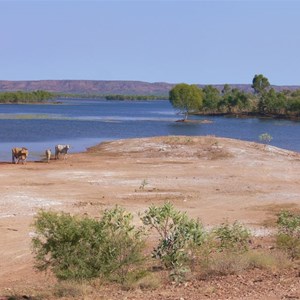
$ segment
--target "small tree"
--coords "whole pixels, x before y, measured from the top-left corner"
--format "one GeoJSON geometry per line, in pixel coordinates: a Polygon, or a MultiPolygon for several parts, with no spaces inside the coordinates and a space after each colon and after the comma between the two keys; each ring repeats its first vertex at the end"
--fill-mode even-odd
{"type": "Polygon", "coordinates": [[[194,111],[198,111],[201,108],[203,99],[203,94],[201,89],[200,89],[195,85],[190,85],[182,83],[177,85],[169,91],[169,100],[174,108],[176,108],[180,110],[180,112],[184,113],[185,117],[185,121],[187,118],[189,113],[194,111]]]}

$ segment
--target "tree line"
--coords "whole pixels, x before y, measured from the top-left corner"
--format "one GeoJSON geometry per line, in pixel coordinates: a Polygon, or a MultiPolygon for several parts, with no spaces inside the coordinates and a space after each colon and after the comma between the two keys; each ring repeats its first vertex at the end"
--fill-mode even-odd
{"type": "Polygon", "coordinates": [[[19,91],[15,92],[4,92],[0,93],[0,103],[37,103],[46,101],[54,97],[55,96],[51,93],[46,91],[40,90],[36,90],[38,91],[28,92],[19,91]]]}
{"type": "Polygon", "coordinates": [[[268,79],[261,74],[254,76],[252,83],[253,93],[247,93],[243,91],[225,84],[221,91],[211,85],[208,85],[201,89],[195,85],[189,85],[184,83],[176,85],[169,93],[169,99],[174,108],[179,109],[185,116],[185,120],[190,113],[209,114],[244,114],[277,117],[300,118],[300,90],[293,91],[287,90],[279,92],[275,91],[271,86],[268,79]]]}

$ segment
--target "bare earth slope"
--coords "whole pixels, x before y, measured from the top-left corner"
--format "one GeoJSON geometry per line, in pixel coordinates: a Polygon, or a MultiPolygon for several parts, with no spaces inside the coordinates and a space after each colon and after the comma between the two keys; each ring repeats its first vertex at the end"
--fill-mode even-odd
{"type": "MultiPolygon", "coordinates": [[[[169,137],[121,140],[101,144],[90,149],[86,153],[72,154],[65,160],[52,161],[48,164],[44,162],[30,162],[25,165],[15,165],[8,163],[0,163],[1,191],[0,212],[0,297],[9,291],[41,286],[55,280],[34,272],[30,244],[33,229],[30,225],[37,210],[41,208],[94,216],[98,216],[103,209],[111,207],[117,204],[134,213],[142,212],[153,203],[160,204],[166,201],[172,202],[176,208],[185,211],[191,216],[199,219],[207,226],[221,223],[225,220],[233,221],[238,220],[251,228],[255,234],[266,234],[267,230],[262,226],[266,223],[271,223],[275,213],[280,208],[299,208],[300,182],[300,154],[268,146],[235,140],[211,137],[169,137]]],[[[203,299],[195,296],[200,291],[198,286],[186,286],[179,291],[175,289],[157,291],[136,296],[125,292],[120,296],[118,292],[110,294],[111,299],[179,299],[178,295],[182,293],[182,299],[203,299]]],[[[300,296],[299,278],[294,277],[286,286],[282,283],[268,287],[267,280],[257,287],[256,299],[284,299],[283,295],[290,295],[291,285],[300,296]]],[[[242,292],[232,290],[230,283],[225,278],[221,289],[229,291],[238,300],[242,292]]],[[[255,293],[255,288],[250,286],[247,296],[255,293]]]]}

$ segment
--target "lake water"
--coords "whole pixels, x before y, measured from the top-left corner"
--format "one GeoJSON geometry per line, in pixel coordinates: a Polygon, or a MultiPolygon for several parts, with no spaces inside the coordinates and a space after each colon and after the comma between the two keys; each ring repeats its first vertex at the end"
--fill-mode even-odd
{"type": "Polygon", "coordinates": [[[62,104],[20,105],[0,105],[0,161],[11,161],[11,147],[26,147],[30,150],[29,160],[39,160],[43,157],[45,149],[50,148],[54,152],[55,145],[60,143],[71,145],[70,153],[83,151],[87,148],[103,141],[128,138],[170,135],[211,135],[234,138],[250,141],[259,141],[259,135],[266,132],[270,134],[273,138],[270,144],[275,146],[300,152],[300,122],[284,120],[274,120],[253,118],[205,117],[194,116],[191,118],[202,120],[207,119],[212,120],[211,124],[188,123],[174,122],[182,117],[177,114],[168,101],[116,101],[94,100],[69,100],[61,100],[62,104]]]}

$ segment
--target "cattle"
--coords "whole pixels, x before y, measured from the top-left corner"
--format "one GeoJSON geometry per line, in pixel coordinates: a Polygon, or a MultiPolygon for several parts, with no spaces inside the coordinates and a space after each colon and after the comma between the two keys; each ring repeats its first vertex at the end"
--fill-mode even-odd
{"type": "Polygon", "coordinates": [[[56,145],[55,148],[55,159],[59,159],[60,154],[63,154],[64,155],[64,159],[66,159],[68,150],[69,150],[70,146],[71,145],[56,145]]]}
{"type": "Polygon", "coordinates": [[[48,164],[51,159],[51,149],[47,149],[45,152],[47,163],[48,161],[48,164]]]}
{"type": "Polygon", "coordinates": [[[26,163],[26,159],[27,159],[29,153],[28,149],[24,147],[20,148],[19,148],[15,147],[17,148],[12,148],[12,163],[18,164],[21,160],[23,164],[26,163]]]}

